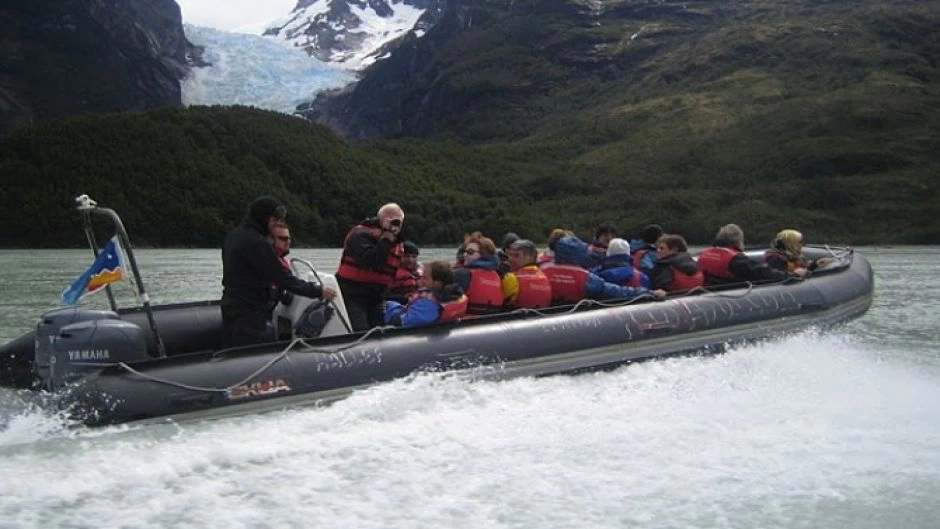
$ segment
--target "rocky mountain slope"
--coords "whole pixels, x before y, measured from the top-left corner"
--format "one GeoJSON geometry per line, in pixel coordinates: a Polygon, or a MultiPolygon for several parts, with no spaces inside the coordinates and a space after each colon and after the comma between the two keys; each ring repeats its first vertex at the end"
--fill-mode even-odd
{"type": "Polygon", "coordinates": [[[0,98],[0,134],[15,126],[85,114],[137,110],[180,105],[180,80],[186,74],[188,62],[197,51],[185,40],[178,5],[172,0],[6,0],[0,6],[0,98]]]}
{"type": "MultiPolygon", "coordinates": [[[[940,54],[940,4],[930,2],[886,1],[746,0],[723,2],[700,0],[448,0],[438,21],[421,39],[410,36],[390,57],[369,67],[355,87],[323,97],[303,110],[309,118],[325,123],[350,138],[449,137],[483,141],[518,138],[586,116],[614,116],[671,95],[686,103],[704,100],[730,87],[741,87],[752,101],[730,112],[758,106],[772,107],[795,102],[798,97],[844,97],[846,89],[877,91],[890,87],[905,99],[937,95],[933,86],[940,76],[936,59],[940,54]]],[[[870,123],[879,119],[870,115],[858,118],[870,123]]]]}

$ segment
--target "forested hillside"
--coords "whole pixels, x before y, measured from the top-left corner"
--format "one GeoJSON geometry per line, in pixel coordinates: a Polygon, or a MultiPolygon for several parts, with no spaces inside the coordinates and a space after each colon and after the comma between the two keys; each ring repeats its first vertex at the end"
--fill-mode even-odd
{"type": "MultiPolygon", "coordinates": [[[[821,181],[796,173],[788,178],[762,180],[738,176],[726,187],[727,177],[667,181],[640,177],[625,185],[607,179],[600,168],[591,169],[591,158],[575,154],[576,135],[472,146],[441,142],[405,140],[349,144],[322,127],[291,116],[242,107],[201,107],[87,117],[23,129],[0,140],[0,181],[6,201],[0,212],[3,247],[52,247],[82,244],[81,227],[67,207],[72,197],[83,192],[121,213],[137,245],[216,247],[256,195],[271,193],[288,203],[290,222],[302,245],[339,246],[348,227],[388,200],[399,201],[407,211],[406,234],[421,244],[454,244],[464,232],[480,229],[496,238],[508,229],[542,241],[552,227],[565,226],[587,237],[598,222],[612,221],[628,232],[651,220],[663,222],[668,230],[687,234],[693,242],[706,243],[721,223],[741,222],[754,243],[766,242],[781,226],[795,226],[807,232],[809,239],[837,242],[934,242],[940,240],[935,181],[923,168],[910,168],[895,175],[835,176],[821,181]]],[[[667,164],[677,145],[663,138],[661,163],[667,164]]],[[[759,167],[755,161],[745,158],[734,163],[759,167]]],[[[627,145],[610,153],[615,159],[623,149],[639,147],[627,145]]]]}

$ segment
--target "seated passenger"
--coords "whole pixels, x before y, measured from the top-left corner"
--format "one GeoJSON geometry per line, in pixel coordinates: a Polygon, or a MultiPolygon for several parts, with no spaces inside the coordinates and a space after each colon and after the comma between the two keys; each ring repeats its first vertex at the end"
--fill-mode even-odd
{"type": "Polygon", "coordinates": [[[467,298],[457,284],[454,272],[449,263],[442,261],[434,261],[426,265],[421,282],[421,287],[406,306],[394,301],[386,301],[385,324],[411,327],[453,320],[465,315],[468,304],[467,298]]]}
{"type": "Polygon", "coordinates": [[[622,286],[650,288],[651,284],[648,276],[635,267],[630,256],[630,245],[625,239],[615,238],[609,242],[603,264],[599,267],[592,270],[606,281],[622,286]]]}
{"type": "Polygon", "coordinates": [[[418,259],[420,251],[416,244],[410,241],[404,241],[403,246],[403,254],[395,276],[389,286],[389,291],[387,299],[403,303],[407,303],[411,295],[419,289],[419,281],[422,275],[422,269],[418,259]]]}
{"type": "Polygon", "coordinates": [[[596,274],[590,272],[576,263],[586,254],[587,244],[574,236],[560,238],[555,245],[555,262],[542,265],[541,269],[549,279],[552,287],[553,303],[572,304],[584,299],[602,300],[620,298],[630,298],[648,294],[657,299],[664,299],[666,294],[663,290],[650,291],[649,289],[620,286],[606,281],[596,274]]]}
{"type": "Polygon", "coordinates": [[[572,231],[559,228],[555,228],[550,232],[547,243],[548,250],[542,253],[538,257],[538,262],[540,265],[546,263],[554,261],[554,247],[557,241],[563,237],[572,236],[573,232],[572,231]]]}
{"type": "Polygon", "coordinates": [[[642,231],[640,238],[632,240],[630,244],[635,267],[648,275],[651,271],[657,259],[657,241],[663,234],[663,230],[661,226],[657,224],[648,224],[642,231]]]}
{"type": "Polygon", "coordinates": [[[601,225],[596,229],[594,239],[588,246],[588,250],[591,261],[590,267],[601,266],[608,254],[607,251],[609,242],[619,236],[616,228],[611,223],[606,223],[601,225]]]}
{"type": "Polygon", "coordinates": [[[776,235],[769,248],[765,253],[764,262],[768,267],[784,271],[794,272],[801,268],[812,271],[821,266],[825,266],[831,259],[824,257],[808,262],[802,253],[803,243],[803,237],[799,231],[791,229],[784,229],[776,235]]]}
{"type": "Polygon", "coordinates": [[[750,258],[744,253],[744,234],[740,227],[735,224],[729,224],[720,228],[712,247],[705,250],[698,256],[698,264],[707,285],[716,285],[750,281],[777,280],[784,280],[791,277],[803,277],[807,274],[805,269],[798,269],[791,273],[771,268],[750,258]]]}
{"type": "Polygon", "coordinates": [[[498,272],[501,278],[502,277],[511,270],[508,260],[508,253],[511,245],[521,239],[515,232],[509,232],[504,235],[499,249],[497,255],[499,262],[498,272]]]}
{"type": "Polygon", "coordinates": [[[469,300],[468,313],[473,314],[486,314],[502,310],[503,298],[501,283],[501,279],[497,271],[499,265],[495,245],[492,240],[484,236],[478,231],[465,238],[463,245],[464,250],[463,267],[455,271],[457,283],[466,294],[469,300]]]}
{"type": "Polygon", "coordinates": [[[536,246],[532,241],[523,239],[512,243],[508,251],[508,262],[512,270],[502,277],[502,289],[506,306],[511,309],[520,308],[537,308],[548,307],[552,300],[552,291],[548,277],[540,270],[537,261],[538,251],[536,246]]]}
{"type": "Polygon", "coordinates": [[[668,292],[686,290],[703,286],[704,282],[704,277],[696,262],[688,252],[687,244],[683,236],[666,234],[661,236],[657,244],[658,254],[658,259],[653,269],[651,279],[653,288],[661,288],[668,292]]]}

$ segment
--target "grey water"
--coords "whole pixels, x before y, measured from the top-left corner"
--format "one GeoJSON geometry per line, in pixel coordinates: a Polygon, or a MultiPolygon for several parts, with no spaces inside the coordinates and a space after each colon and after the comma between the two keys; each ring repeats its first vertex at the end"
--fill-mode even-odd
{"type": "MultiPolygon", "coordinates": [[[[496,382],[471,382],[445,374],[421,375],[363,390],[334,405],[180,424],[172,422],[87,429],[30,406],[22,393],[0,389],[0,527],[137,527],[540,528],[935,528],[940,526],[940,352],[936,342],[940,312],[939,247],[862,248],[877,273],[874,303],[867,314],[841,328],[824,332],[809,331],[711,357],[676,358],[627,366],[611,372],[496,382]]],[[[91,262],[90,250],[0,251],[0,340],[6,341],[33,327],[42,311],[54,305],[61,290],[91,262]]],[[[154,303],[218,298],[221,270],[218,250],[142,250],[137,256],[154,303]]],[[[335,269],[338,250],[295,250],[328,272],[335,269]]],[[[125,283],[117,290],[122,303],[133,303],[134,294],[125,283]]],[[[103,293],[82,302],[105,307],[103,293]]],[[[452,256],[442,249],[421,258],[452,256]]]]}

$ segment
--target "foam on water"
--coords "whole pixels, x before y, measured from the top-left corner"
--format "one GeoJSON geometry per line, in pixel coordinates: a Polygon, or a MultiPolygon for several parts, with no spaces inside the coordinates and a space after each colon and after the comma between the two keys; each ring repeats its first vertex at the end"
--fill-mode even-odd
{"type": "Polygon", "coordinates": [[[940,376],[887,350],[875,350],[843,334],[821,335],[807,333],[777,342],[740,348],[718,357],[672,359],[635,365],[607,373],[476,383],[451,375],[422,375],[370,388],[334,405],[181,425],[128,426],[95,430],[55,429],[39,418],[31,435],[28,414],[0,431],[0,510],[18,526],[239,527],[257,526],[422,527],[932,527],[940,512],[933,499],[940,491],[940,376]]]}

